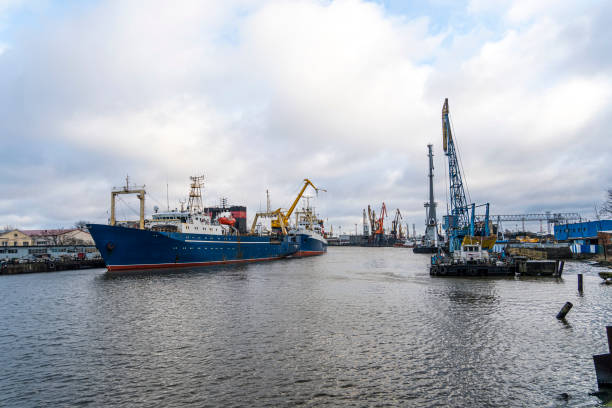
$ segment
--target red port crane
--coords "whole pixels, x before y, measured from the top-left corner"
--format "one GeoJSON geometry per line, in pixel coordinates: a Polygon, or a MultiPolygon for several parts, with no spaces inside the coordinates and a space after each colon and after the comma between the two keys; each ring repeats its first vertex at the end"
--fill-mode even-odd
{"type": "Polygon", "coordinates": [[[374,233],[376,235],[380,235],[384,234],[384,218],[387,217],[387,212],[385,203],[383,201],[382,206],[379,218],[376,223],[376,227],[377,227],[374,233]]]}

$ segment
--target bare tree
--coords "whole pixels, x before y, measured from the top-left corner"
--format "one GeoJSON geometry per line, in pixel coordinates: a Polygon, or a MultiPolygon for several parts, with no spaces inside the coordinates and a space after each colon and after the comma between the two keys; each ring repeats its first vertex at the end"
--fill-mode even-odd
{"type": "Polygon", "coordinates": [[[607,199],[603,204],[601,210],[602,215],[612,215],[612,188],[607,190],[608,195],[607,199]]]}
{"type": "Polygon", "coordinates": [[[75,228],[82,230],[84,230],[86,226],[89,222],[88,221],[80,220],[75,223],[75,228]]]}

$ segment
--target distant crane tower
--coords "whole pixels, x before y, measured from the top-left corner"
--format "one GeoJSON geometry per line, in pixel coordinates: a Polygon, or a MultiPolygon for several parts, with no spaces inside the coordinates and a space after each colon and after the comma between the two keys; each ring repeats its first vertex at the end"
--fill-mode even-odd
{"type": "Polygon", "coordinates": [[[375,221],[376,223],[376,230],[372,233],[374,234],[377,241],[381,241],[384,237],[384,218],[387,217],[387,212],[385,203],[383,201],[379,217],[379,219],[375,221]]]}
{"type": "Polygon", "coordinates": [[[429,201],[424,204],[426,211],[425,245],[431,247],[438,247],[437,219],[436,212],[436,208],[437,204],[434,200],[433,177],[434,177],[433,172],[434,169],[432,144],[428,144],[429,170],[429,201]]]}
{"type": "Polygon", "coordinates": [[[392,229],[391,233],[394,238],[394,239],[399,240],[403,239],[402,229],[401,222],[403,218],[399,209],[396,209],[394,219],[392,222],[392,229]]]}
{"type": "Polygon", "coordinates": [[[363,234],[365,237],[369,236],[369,229],[367,216],[366,211],[367,210],[363,209],[363,234]]]}
{"type": "Polygon", "coordinates": [[[367,212],[368,212],[368,216],[370,227],[371,236],[372,238],[374,237],[374,233],[376,230],[376,218],[375,211],[371,209],[371,205],[368,205],[367,212]]]}

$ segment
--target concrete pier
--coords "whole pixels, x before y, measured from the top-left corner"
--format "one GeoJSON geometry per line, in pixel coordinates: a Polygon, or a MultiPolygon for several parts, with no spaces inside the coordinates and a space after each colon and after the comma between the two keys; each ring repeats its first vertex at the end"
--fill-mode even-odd
{"type": "Polygon", "coordinates": [[[9,263],[3,263],[0,267],[0,275],[49,272],[79,269],[100,268],[105,267],[104,261],[101,259],[97,260],[79,260],[48,262],[9,263]]]}

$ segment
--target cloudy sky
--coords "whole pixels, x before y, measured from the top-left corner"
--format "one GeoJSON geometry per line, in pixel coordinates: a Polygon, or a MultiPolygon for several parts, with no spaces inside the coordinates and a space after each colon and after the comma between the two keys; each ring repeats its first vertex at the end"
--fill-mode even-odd
{"type": "MultiPolygon", "coordinates": [[[[107,222],[111,187],[122,184],[128,173],[131,180],[148,188],[147,208],[166,206],[166,182],[172,207],[187,194],[189,175],[206,174],[205,204],[216,204],[220,195],[248,206],[250,215],[265,205],[265,191],[269,188],[273,207],[287,207],[307,177],[329,192],[320,194],[315,205],[334,227],[353,231],[368,203],[378,209],[384,200],[390,210],[401,209],[405,221],[422,229],[427,188],[427,143],[434,143],[436,189],[441,214],[445,212],[447,178],[441,144],[441,108],[445,97],[449,98],[452,119],[472,202],[490,202],[494,214],[576,210],[589,219],[612,183],[612,140],[609,123],[612,116],[612,3],[608,1],[454,0],[409,1],[315,0],[276,1],[229,0],[223,1],[38,1],[0,0],[0,224],[24,228],[71,226],[76,221],[107,222]]],[[[134,217],[137,201],[126,198],[119,215],[134,217]]]]}

